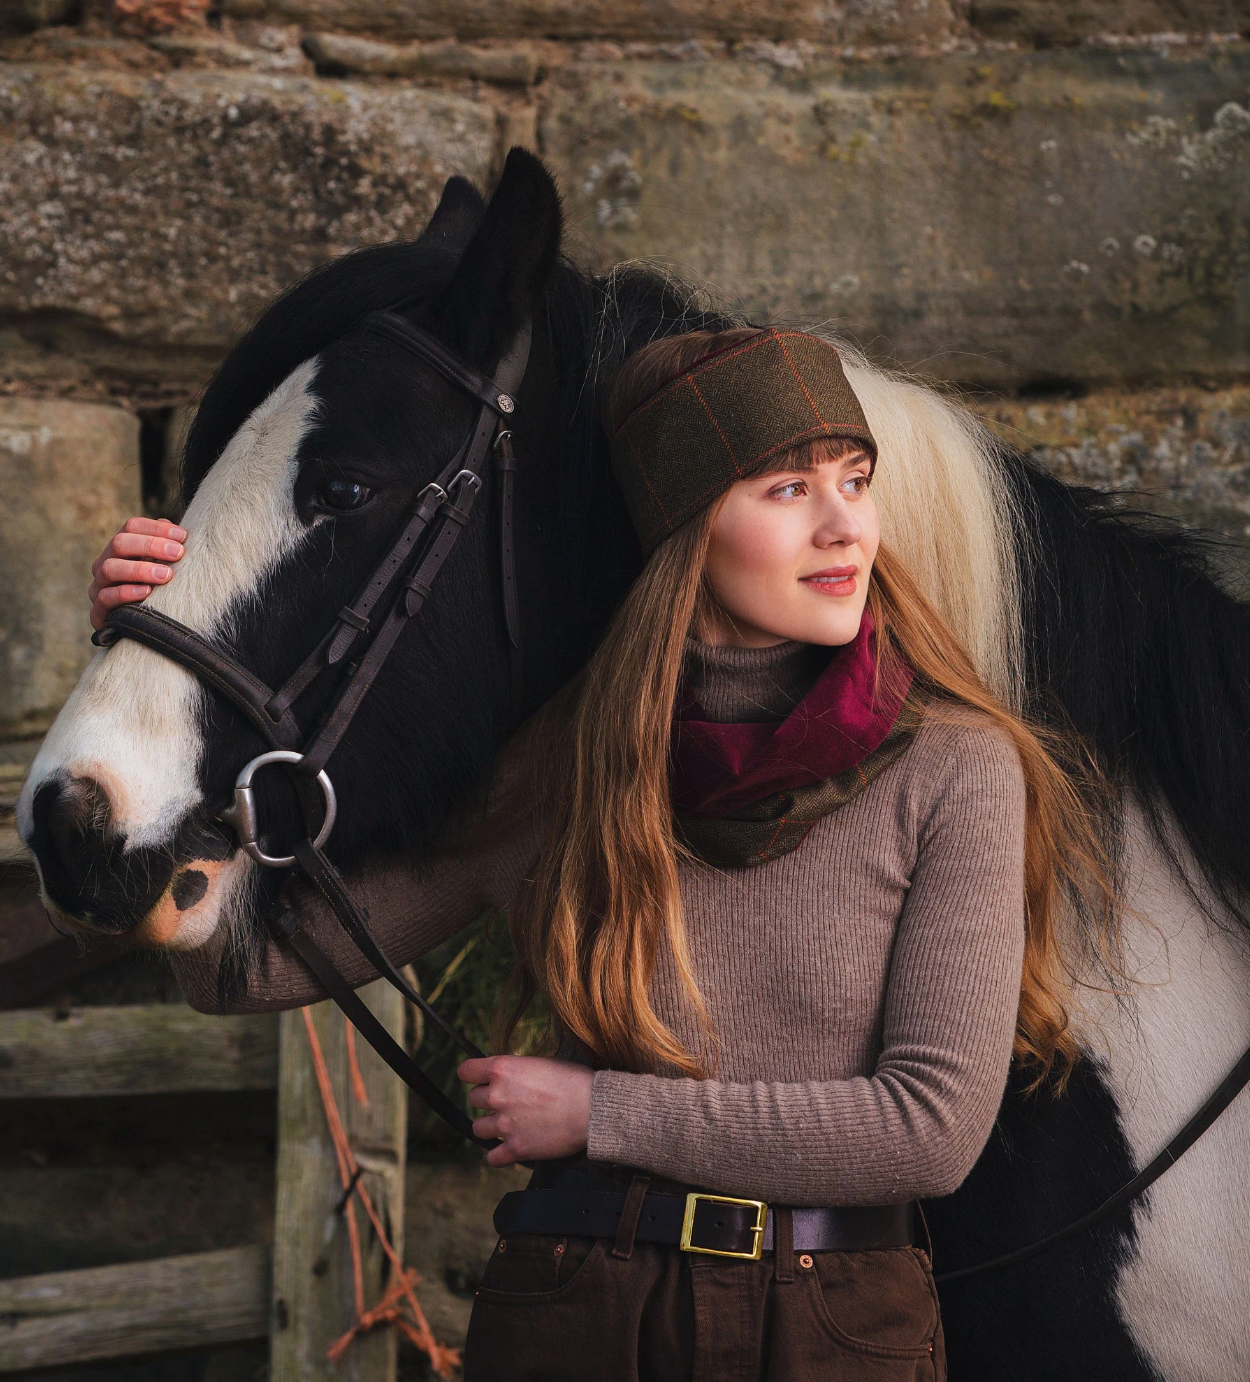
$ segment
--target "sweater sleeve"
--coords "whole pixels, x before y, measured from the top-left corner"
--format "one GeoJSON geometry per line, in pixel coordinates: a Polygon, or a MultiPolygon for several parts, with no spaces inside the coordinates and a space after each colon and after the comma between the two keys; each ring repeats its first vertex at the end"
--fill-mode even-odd
{"type": "Polygon", "coordinates": [[[790,1083],[736,1083],[600,1071],[594,1079],[588,1149],[593,1160],[625,1164],[713,1190],[792,1205],[851,1205],[887,1203],[951,1193],[969,1173],[989,1135],[1003,1093],[1012,1047],[1023,960],[1023,875],[1025,792],[1018,756],[1005,737],[984,727],[954,728],[944,773],[920,816],[916,865],[899,921],[884,1002],[882,1052],[871,1076],[790,1083]]]}
{"type": "MultiPolygon", "coordinates": [[[[344,878],[354,899],[366,909],[372,933],[391,962],[400,967],[437,946],[491,908],[508,909],[542,844],[545,816],[525,786],[529,760],[514,751],[505,755],[486,805],[470,827],[454,833],[454,843],[419,863],[407,860],[377,861],[344,878]]],[[[224,925],[203,944],[191,949],[170,949],[171,962],[187,1003],[203,1012],[258,1012],[303,1006],[327,996],[294,951],[269,937],[251,951],[224,925]],[[246,956],[246,991],[224,998],[223,965],[238,964],[238,956],[246,956]]],[[[348,937],[328,904],[305,879],[298,879],[292,888],[291,901],[305,928],[354,988],[378,976],[348,937]]]]}

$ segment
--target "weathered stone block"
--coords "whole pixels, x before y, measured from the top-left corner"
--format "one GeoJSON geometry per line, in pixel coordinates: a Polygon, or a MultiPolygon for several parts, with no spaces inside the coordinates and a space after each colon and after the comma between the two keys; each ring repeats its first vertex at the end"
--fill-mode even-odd
{"type": "Polygon", "coordinates": [[[968,16],[974,31],[993,38],[1010,39],[1030,44],[1068,44],[1103,35],[1128,35],[1244,33],[1250,28],[1250,16],[1241,0],[972,0],[968,16]]]}
{"type": "Polygon", "coordinates": [[[534,49],[526,44],[494,48],[473,47],[453,40],[433,43],[393,44],[348,35],[315,33],[303,38],[303,49],[320,69],[335,69],[340,73],[393,76],[467,77],[508,85],[531,85],[538,79],[539,65],[534,49]]]}
{"type": "Polygon", "coordinates": [[[24,32],[45,26],[74,22],[81,10],[81,0],[0,0],[0,32],[24,32]]]}
{"type": "Polygon", "coordinates": [[[913,43],[938,41],[950,35],[954,22],[950,0],[847,0],[843,3],[813,4],[808,0],[224,0],[224,12],[242,18],[270,18],[300,23],[311,29],[336,29],[395,38],[601,38],[625,40],[737,39],[748,36],[841,43],[913,43]]]}
{"type": "Polygon", "coordinates": [[[496,114],[491,107],[455,94],[399,87],[378,88],[305,78],[228,72],[177,72],[158,77],[78,68],[12,67],[0,71],[0,372],[30,376],[48,368],[48,352],[78,359],[102,375],[200,383],[232,336],[278,291],[318,263],[355,246],[420,233],[447,177],[457,170],[487,181],[496,151],[496,114]]]}
{"type": "Polygon", "coordinates": [[[0,738],[42,728],[64,701],[92,653],[86,596],[91,563],[125,518],[141,510],[137,418],[118,408],[88,404],[0,398],[0,586],[6,595],[0,617],[0,738]]]}
{"type": "Polygon", "coordinates": [[[1135,393],[1098,392],[1076,399],[1000,401],[977,406],[992,427],[1014,445],[1028,451],[1063,479],[1096,486],[1125,499],[1224,533],[1244,544],[1250,536],[1250,386],[1213,391],[1181,386],[1135,393]]]}
{"type": "Polygon", "coordinates": [[[1100,49],[873,63],[812,62],[791,70],[750,62],[575,63],[554,74],[539,135],[542,150],[563,174],[569,221],[604,263],[640,256],[665,258],[680,273],[701,274],[760,318],[835,318],[880,354],[935,375],[1005,387],[1053,377],[1109,382],[1236,377],[1250,369],[1250,207],[1241,194],[1250,170],[1250,48],[1218,45],[1174,56],[1100,49]]]}

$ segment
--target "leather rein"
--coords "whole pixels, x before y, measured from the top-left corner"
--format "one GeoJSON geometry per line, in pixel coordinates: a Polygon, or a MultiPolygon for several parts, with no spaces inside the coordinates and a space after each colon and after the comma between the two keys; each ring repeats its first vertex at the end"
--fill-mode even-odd
{"type": "MultiPolygon", "coordinates": [[[[236,778],[234,804],[219,816],[236,833],[241,847],[261,866],[289,870],[297,866],[320,892],[364,958],[471,1058],[484,1054],[434,1010],[388,959],[368,929],[366,912],[351,898],[341,876],[323,852],[337,816],[337,803],[326,765],[404,629],[426,604],[435,578],[469,519],[490,456],[499,480],[502,590],[515,696],[521,686],[521,640],[513,532],[513,492],[516,463],[507,422],[528,363],[531,324],[523,325],[492,379],[476,372],[426,332],[391,312],[367,316],[361,326],[406,349],[480,404],[476,423],[457,454],[421,492],[404,526],[352,603],[342,608],[321,641],[278,691],[270,688],[229,653],[185,625],[143,605],[120,606],[92,641],[102,648],[128,637],[183,665],[226,698],[255,726],[272,748],[246,764],[236,778]],[[308,836],[288,856],[272,856],[261,850],[252,781],[257,770],[273,764],[286,765],[297,791],[308,836]],[[317,727],[305,737],[292,715],[292,706],[323,672],[339,666],[365,635],[371,635],[345,673],[337,695],[317,727]],[[401,577],[398,591],[384,614],[375,613],[387,590],[401,577]]],[[[288,907],[271,922],[372,1047],[439,1117],[464,1137],[488,1150],[498,1142],[477,1137],[467,1114],[440,1089],[383,1026],[288,907]]],[[[1249,1049],[1212,1094],[1148,1165],[1091,1213],[1029,1245],[975,1265],[936,1276],[941,1286],[1025,1261],[1090,1228],[1142,1194],[1200,1138],[1250,1081],[1249,1049]]]]}
{"type": "MultiPolygon", "coordinates": [[[[104,649],[127,637],[181,664],[227,699],[259,731],[271,748],[246,764],[236,778],[233,803],[218,819],[232,828],[245,852],[264,868],[301,870],[318,890],[364,958],[470,1057],[484,1054],[436,1012],[386,957],[367,926],[367,913],[349,895],[342,878],[323,851],[337,816],[337,800],[326,766],[404,629],[422,610],[443,565],[467,523],[491,460],[499,480],[502,591],[515,697],[521,690],[521,640],[513,528],[513,497],[516,462],[508,426],[528,360],[532,326],[522,326],[492,379],[470,368],[431,335],[391,312],[368,315],[361,328],[387,338],[429,365],[478,404],[477,420],[461,447],[436,478],[422,489],[401,531],[350,604],[343,607],[320,642],[278,690],[269,687],[226,650],[160,612],[136,604],[115,609],[92,641],[104,649]],[[289,856],[272,856],[262,849],[252,782],[257,772],[270,765],[286,766],[297,793],[307,835],[289,856]],[[324,672],[344,666],[337,694],[317,726],[306,737],[291,708],[324,672]],[[398,588],[386,609],[381,601],[398,580],[398,588]]],[[[441,1090],[382,1025],[287,906],[271,923],[376,1051],[440,1118],[469,1140],[489,1149],[498,1143],[475,1136],[470,1117],[441,1090]]]]}

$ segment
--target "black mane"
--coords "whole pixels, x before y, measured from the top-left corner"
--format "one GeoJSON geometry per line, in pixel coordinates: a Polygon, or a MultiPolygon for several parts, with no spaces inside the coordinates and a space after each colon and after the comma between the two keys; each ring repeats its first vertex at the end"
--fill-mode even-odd
{"type": "Polygon", "coordinates": [[[369,312],[387,309],[411,297],[436,294],[450,279],[460,258],[455,246],[425,235],[418,240],[372,246],[343,255],[307,274],[279,297],[263,313],[216,370],[205,391],[187,439],[183,463],[183,499],[188,503],[204,476],[251,413],[297,366],[352,330],[369,312]]]}
{"type": "Polygon", "coordinates": [[[1134,791],[1160,846],[1184,878],[1169,813],[1205,880],[1227,910],[1249,925],[1250,884],[1250,608],[1222,588],[1213,558],[1227,555],[1228,540],[1146,512],[1126,510],[1100,491],[1066,484],[1016,459],[1017,480],[1026,484],[1039,521],[1022,550],[1025,557],[1028,676],[1037,717],[1076,729],[1114,785],[1134,791]]]}

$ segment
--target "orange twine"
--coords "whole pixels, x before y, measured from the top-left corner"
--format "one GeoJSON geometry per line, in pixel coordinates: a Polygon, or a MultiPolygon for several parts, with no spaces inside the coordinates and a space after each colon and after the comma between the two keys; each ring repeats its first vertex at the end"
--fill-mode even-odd
{"type": "Polygon", "coordinates": [[[363,1107],[369,1107],[367,1090],[357,1061],[356,1034],[354,1026],[345,1017],[346,1047],[350,1079],[353,1095],[357,1103],[363,1107]]]}
{"type": "MultiPolygon", "coordinates": [[[[349,1198],[345,1207],[352,1261],[356,1320],[352,1327],[326,1350],[329,1361],[338,1362],[355,1339],[380,1324],[394,1325],[407,1340],[427,1354],[433,1368],[440,1377],[449,1378],[460,1360],[458,1351],[437,1342],[412,1289],[421,1281],[415,1269],[406,1269],[387,1236],[359,1174],[359,1166],[352,1151],[333,1092],[330,1077],[309,1008],[305,1007],[302,1012],[320,1095],[336,1156],[341,1183],[349,1198]],[[365,1309],[363,1271],[359,1237],[354,1214],[353,1196],[359,1199],[392,1269],[386,1292],[371,1309],[365,1309]],[[403,1314],[405,1304],[412,1314],[403,1314]]],[[[349,1062],[353,1070],[353,1092],[365,1104],[363,1081],[354,1060],[354,1029],[347,1023],[349,1062]]]]}

